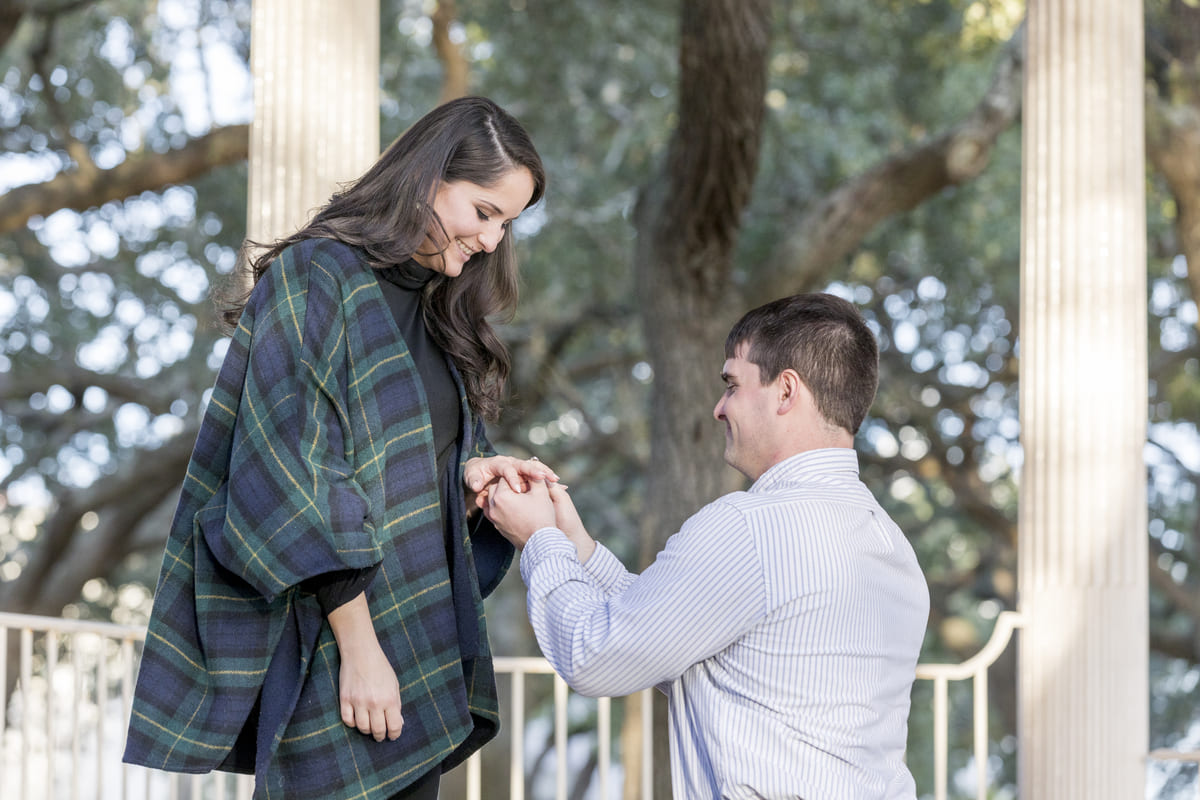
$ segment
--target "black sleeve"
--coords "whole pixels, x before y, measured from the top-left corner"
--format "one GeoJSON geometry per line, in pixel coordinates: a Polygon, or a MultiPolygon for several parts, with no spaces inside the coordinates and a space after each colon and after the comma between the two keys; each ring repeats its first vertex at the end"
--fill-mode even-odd
{"type": "Polygon", "coordinates": [[[360,569],[344,569],[322,574],[304,581],[304,588],[316,595],[323,612],[327,616],[332,611],[353,599],[365,590],[379,569],[379,563],[375,565],[360,569]]]}

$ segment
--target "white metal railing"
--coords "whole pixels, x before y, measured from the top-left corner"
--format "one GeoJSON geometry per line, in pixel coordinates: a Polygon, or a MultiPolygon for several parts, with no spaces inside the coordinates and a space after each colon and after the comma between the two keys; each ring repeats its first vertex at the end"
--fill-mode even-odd
{"type": "MultiPolygon", "coordinates": [[[[134,800],[189,797],[195,800],[249,800],[252,788],[252,776],[182,775],[123,765],[121,760],[139,650],[145,628],[0,612],[0,796],[8,800],[35,798],[84,798],[134,800]],[[7,673],[10,656],[15,656],[16,674],[7,673]],[[9,696],[7,686],[15,676],[18,689],[9,696]]],[[[553,796],[558,800],[568,798],[571,772],[569,737],[571,709],[585,703],[589,718],[594,710],[595,726],[588,745],[596,763],[594,783],[598,798],[619,797],[623,773],[613,754],[613,699],[587,699],[573,693],[543,658],[496,658],[496,673],[510,678],[508,706],[501,709],[512,740],[508,747],[509,797],[514,800],[529,798],[528,751],[533,720],[528,715],[530,681],[553,681],[552,739],[544,743],[554,755],[553,796]]],[[[950,712],[949,682],[972,680],[973,752],[977,800],[988,797],[988,669],[1005,649],[1023,618],[1016,612],[1001,612],[990,638],[977,655],[959,664],[919,664],[915,676],[933,683],[934,798],[947,798],[950,712]]],[[[643,713],[640,785],[642,797],[649,798],[653,777],[651,717],[643,713]]],[[[483,793],[482,758],[478,752],[462,766],[468,800],[479,800],[483,793]]],[[[1160,750],[1149,753],[1148,759],[1200,762],[1200,754],[1160,750]]],[[[500,785],[489,776],[488,797],[498,796],[500,785]]],[[[648,705],[652,689],[634,696],[648,705]]]]}
{"type": "MultiPolygon", "coordinates": [[[[494,664],[497,675],[511,675],[511,704],[505,723],[514,733],[509,749],[509,799],[514,800],[527,797],[525,761],[526,701],[526,675],[548,675],[553,680],[555,779],[554,798],[564,800],[569,796],[568,733],[569,729],[568,710],[570,696],[569,687],[543,657],[495,657],[494,664]]],[[[617,772],[612,761],[612,698],[603,697],[590,700],[596,705],[597,789],[599,798],[612,798],[617,772]]],[[[652,715],[643,713],[640,787],[642,797],[651,797],[653,775],[652,715]]],[[[478,751],[466,762],[467,800],[480,800],[482,796],[482,754],[478,751]]],[[[645,690],[635,695],[645,709],[652,701],[652,690],[645,690]]]]}
{"type": "Polygon", "coordinates": [[[69,796],[83,797],[85,781],[97,788],[92,797],[115,786],[119,797],[127,797],[126,774],[121,768],[119,746],[123,746],[123,723],[127,717],[134,673],[134,644],[144,638],[144,630],[116,625],[0,613],[0,796],[17,799],[69,796]],[[18,640],[15,678],[20,689],[10,697],[8,693],[10,644],[10,637],[18,640]],[[34,632],[42,634],[38,668],[35,672],[34,632]],[[114,698],[122,705],[115,715],[110,707],[114,698]],[[113,737],[112,723],[122,724],[120,734],[113,737]],[[17,718],[15,725],[9,726],[10,716],[17,718]],[[59,786],[53,794],[47,788],[59,786]]]}
{"type": "Polygon", "coordinates": [[[1196,782],[1196,797],[1200,799],[1200,751],[1181,751],[1169,749],[1157,749],[1150,752],[1147,757],[1149,761],[1168,761],[1184,763],[1192,763],[1197,765],[1198,774],[1198,778],[1196,782]]]}
{"type": "MultiPolygon", "coordinates": [[[[0,612],[0,798],[7,800],[41,800],[45,798],[145,800],[188,797],[198,800],[250,800],[254,777],[228,774],[185,775],[135,767],[121,762],[140,645],[145,636],[145,628],[0,612]],[[10,655],[15,656],[17,670],[12,677],[7,670],[10,655]],[[7,689],[10,677],[18,679],[10,699],[7,689]]],[[[505,730],[512,732],[509,748],[509,797],[515,800],[532,796],[527,785],[528,709],[533,681],[552,680],[553,714],[554,798],[566,800],[571,790],[568,740],[571,723],[569,712],[590,704],[597,720],[590,745],[596,747],[594,782],[600,798],[619,797],[624,774],[613,758],[613,698],[588,699],[573,693],[543,658],[498,657],[494,660],[498,677],[509,676],[509,703],[503,709],[505,730]]],[[[651,719],[643,715],[640,785],[643,796],[649,797],[653,779],[651,719]]],[[[467,800],[479,800],[484,794],[481,753],[476,753],[461,767],[467,800]]],[[[499,785],[489,777],[488,797],[500,796],[499,785]]],[[[648,704],[652,689],[632,698],[648,704]]]]}
{"type": "Polygon", "coordinates": [[[918,664],[916,671],[917,680],[929,680],[933,682],[934,762],[935,767],[934,786],[935,800],[946,800],[948,784],[949,714],[949,682],[971,679],[973,707],[973,759],[976,772],[976,800],[985,800],[988,796],[988,690],[987,679],[988,669],[1006,649],[1015,629],[1024,623],[1018,612],[1004,611],[999,614],[989,640],[975,656],[959,664],[918,664]]]}

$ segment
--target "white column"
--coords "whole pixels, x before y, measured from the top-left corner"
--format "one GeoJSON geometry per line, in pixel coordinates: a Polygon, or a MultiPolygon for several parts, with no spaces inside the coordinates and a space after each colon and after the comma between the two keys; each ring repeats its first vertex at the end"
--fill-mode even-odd
{"type": "Polygon", "coordinates": [[[253,241],[269,241],[297,230],[343,183],[360,175],[379,156],[379,0],[253,0],[251,30],[251,67],[254,81],[255,111],[250,137],[248,235],[253,241]]]}
{"type": "Polygon", "coordinates": [[[1019,603],[1027,621],[1019,646],[1019,719],[1020,796],[1029,800],[1079,798],[1093,800],[1143,798],[1148,737],[1148,609],[1146,479],[1143,458],[1147,413],[1147,356],[1142,0],[1028,0],[1028,54],[1023,111],[1023,177],[1021,267],[1020,408],[1025,462],[1020,484],[1019,603]]]}

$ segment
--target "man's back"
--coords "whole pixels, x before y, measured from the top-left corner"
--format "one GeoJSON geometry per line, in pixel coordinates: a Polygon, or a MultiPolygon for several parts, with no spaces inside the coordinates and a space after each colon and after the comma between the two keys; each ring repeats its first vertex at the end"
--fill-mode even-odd
{"type": "MultiPolygon", "coordinates": [[[[762,590],[762,613],[754,626],[726,648],[693,666],[669,686],[677,797],[771,797],[902,798],[915,796],[912,780],[903,762],[910,691],[928,614],[928,592],[910,545],[859,480],[854,451],[830,448],[790,458],[765,473],[748,492],[729,495],[700,511],[681,531],[693,547],[718,546],[733,554],[753,550],[762,590]]],[[[750,583],[756,579],[748,569],[734,569],[727,578],[750,583]]]]}
{"type": "Polygon", "coordinates": [[[725,430],[724,461],[755,482],[750,490],[722,497],[691,516],[642,575],[630,574],[610,551],[590,538],[565,490],[537,484],[517,493],[501,482],[481,500],[489,519],[520,549],[531,621],[544,654],[570,686],[587,695],[624,695],[656,684],[670,696],[673,781],[676,796],[694,800],[707,797],[908,800],[916,794],[903,760],[911,687],[928,614],[928,590],[910,545],[859,480],[854,443],[878,387],[878,347],[870,327],[852,303],[827,293],[807,293],[771,301],[744,314],[726,336],[721,393],[712,414],[725,430]]]}

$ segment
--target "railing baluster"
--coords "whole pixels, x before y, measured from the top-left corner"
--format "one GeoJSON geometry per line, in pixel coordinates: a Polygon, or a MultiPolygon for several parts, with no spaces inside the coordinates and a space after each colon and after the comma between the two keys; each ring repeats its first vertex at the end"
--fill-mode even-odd
{"type": "Polygon", "coordinates": [[[935,800],[946,800],[947,792],[948,768],[948,682],[944,677],[934,678],[934,748],[935,770],[935,800]]]}
{"type": "Polygon", "coordinates": [[[609,775],[611,768],[611,698],[601,697],[597,701],[598,743],[599,797],[603,800],[609,800],[609,775]]]}
{"type": "Polygon", "coordinates": [[[556,754],[556,800],[567,800],[567,755],[566,750],[568,726],[567,701],[567,685],[564,680],[555,673],[554,680],[554,737],[556,754]]]}
{"type": "Polygon", "coordinates": [[[642,800],[650,800],[653,796],[653,779],[654,775],[653,764],[653,721],[654,689],[646,689],[639,693],[642,708],[641,715],[642,737],[642,800]]]}
{"type": "Polygon", "coordinates": [[[30,769],[31,731],[32,681],[32,652],[33,632],[31,628],[26,627],[21,629],[20,640],[20,661],[21,733],[22,739],[21,744],[22,762],[19,768],[19,781],[20,797],[29,797],[28,774],[30,769]]]}
{"type": "MultiPolygon", "coordinates": [[[[127,637],[122,640],[120,649],[121,685],[121,698],[122,720],[128,720],[130,716],[132,707],[135,672],[133,645],[133,640],[127,637]]],[[[130,768],[122,762],[121,771],[121,798],[128,797],[127,784],[130,768]]],[[[120,738],[118,743],[119,749],[118,759],[123,759],[126,740],[125,726],[122,724],[120,738]]],[[[201,798],[198,793],[195,798],[201,798]]]]}
{"type": "Polygon", "coordinates": [[[253,785],[253,775],[241,775],[238,779],[238,800],[251,800],[253,785]]]}
{"type": "Polygon", "coordinates": [[[523,733],[525,725],[525,670],[513,666],[511,684],[512,698],[513,739],[510,751],[510,800],[522,800],[524,796],[524,738],[523,733]]]}
{"type": "Polygon", "coordinates": [[[976,792],[976,800],[987,800],[988,776],[988,682],[986,667],[975,675],[973,689],[974,751],[975,755],[977,783],[976,792]]]}
{"type": "MultiPolygon", "coordinates": [[[[108,675],[107,641],[103,640],[98,650],[96,673],[96,706],[98,714],[97,724],[98,732],[96,745],[97,765],[96,795],[98,799],[102,797],[106,771],[105,744],[107,738],[104,734],[105,707],[107,699],[108,675]]],[[[120,797],[127,797],[125,787],[122,783],[120,790],[120,797]]]]}
{"type": "MultiPolygon", "coordinates": [[[[7,721],[7,672],[9,627],[0,623],[0,753],[3,751],[8,726],[7,721]]],[[[0,789],[4,784],[0,783],[0,789]]]]}
{"type": "Polygon", "coordinates": [[[54,782],[55,776],[56,729],[55,720],[54,683],[58,660],[58,636],[56,631],[50,630],[44,635],[46,678],[45,720],[44,727],[46,740],[45,753],[45,778],[49,797],[55,796],[54,782]]]}
{"type": "Polygon", "coordinates": [[[481,767],[481,754],[477,751],[470,756],[466,762],[466,790],[468,800],[481,800],[482,792],[481,767]]]}
{"type": "MultiPolygon", "coordinates": [[[[81,711],[84,701],[84,688],[81,659],[82,655],[79,645],[79,636],[71,638],[69,649],[72,681],[71,743],[72,767],[81,763],[81,711]]],[[[70,800],[79,800],[80,795],[79,770],[72,768],[70,779],[70,800]]]]}

